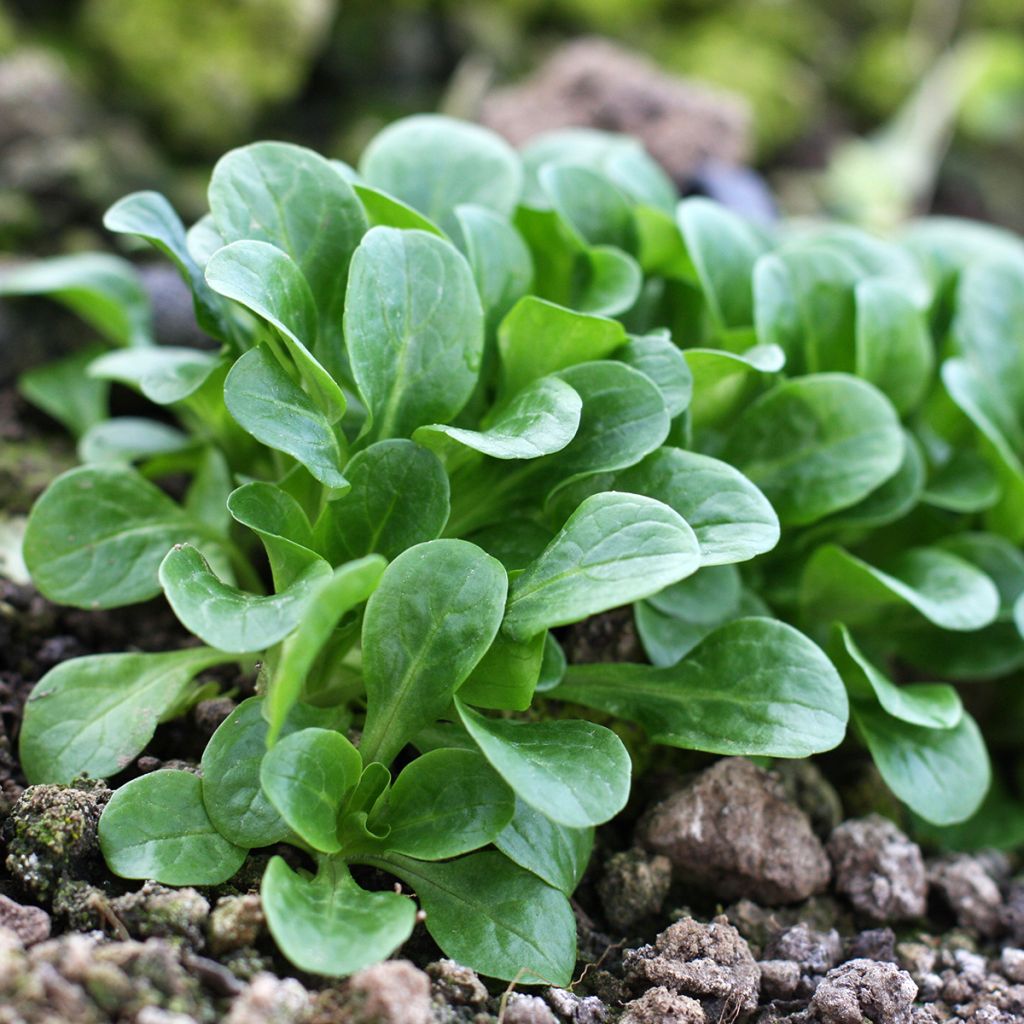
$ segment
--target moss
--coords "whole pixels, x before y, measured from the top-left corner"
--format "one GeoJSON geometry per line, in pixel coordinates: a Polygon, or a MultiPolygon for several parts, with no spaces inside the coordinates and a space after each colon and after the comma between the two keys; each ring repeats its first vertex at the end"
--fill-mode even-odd
{"type": "Polygon", "coordinates": [[[124,94],[156,116],[172,139],[179,144],[213,151],[244,137],[263,107],[291,98],[303,84],[312,57],[335,11],[335,0],[239,0],[233,3],[209,3],[204,0],[86,0],[82,11],[88,37],[109,57],[124,94]]]}

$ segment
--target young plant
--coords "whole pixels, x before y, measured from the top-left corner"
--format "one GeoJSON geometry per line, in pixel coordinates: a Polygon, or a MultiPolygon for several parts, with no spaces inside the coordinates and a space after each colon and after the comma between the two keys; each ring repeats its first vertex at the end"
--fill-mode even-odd
{"type": "Polygon", "coordinates": [[[945,408],[933,371],[937,338],[944,338],[955,271],[936,256],[945,284],[929,279],[916,249],[842,232],[772,239],[704,200],[677,201],[670,183],[633,141],[594,132],[556,133],[517,154],[484,130],[432,115],[397,122],[372,141],[357,171],[290,144],[261,143],[228,153],[212,172],[209,213],[187,231],[163,197],[143,192],[114,205],[107,226],[145,239],[173,260],[192,291],[198,323],[220,347],[206,351],[156,346],[131,268],[113,258],[65,258],[0,277],[0,293],[49,293],[75,307],[114,348],[31,373],[24,392],[78,433],[83,465],[56,480],[31,513],[24,557],[44,595],[80,607],[116,607],[162,594],[202,646],[160,654],[105,655],[64,662],[38,683],[21,734],[22,764],[32,782],[117,775],[142,752],[157,727],[209,693],[201,673],[222,662],[260,663],[256,696],[242,702],[209,742],[200,775],[164,770],[121,785],[101,820],[102,850],[115,873],[177,884],[215,884],[235,874],[249,850],[288,842],[297,856],[270,859],[261,892],[271,930],[285,955],[304,969],[341,976],[389,954],[411,934],[417,905],[353,864],[389,872],[415,892],[428,930],[446,953],[495,978],[567,983],[575,963],[575,929],[568,901],[588,859],[594,828],[625,805],[631,762],[612,730],[547,710],[555,699],[641,724],[652,741],[711,752],[798,758],[835,747],[845,735],[849,691],[857,726],[894,791],[933,822],[967,817],[986,789],[989,763],[976,729],[948,687],[896,687],[871,662],[894,652],[884,629],[906,611],[897,654],[932,628],[1018,630],[1006,617],[1014,581],[993,601],[991,547],[1021,538],[973,539],[975,505],[949,464],[964,458],[984,494],[1004,493],[989,465],[1002,449],[945,408]],[[651,664],[567,666],[555,630],[631,602],[651,664]],[[107,417],[110,382],[130,386],[155,406],[152,419],[107,417]],[[870,560],[899,550],[905,526],[932,551],[892,570],[870,560]],[[948,538],[935,545],[914,516],[939,508],[948,538]],[[190,481],[178,501],[156,483],[172,476],[190,481]],[[837,667],[795,624],[831,648],[837,667]],[[943,777],[935,752],[958,761],[943,777]]]}

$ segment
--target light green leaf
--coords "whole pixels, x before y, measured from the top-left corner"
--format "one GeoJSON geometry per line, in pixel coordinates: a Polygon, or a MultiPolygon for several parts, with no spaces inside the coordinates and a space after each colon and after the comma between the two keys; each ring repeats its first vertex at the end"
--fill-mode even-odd
{"type": "Polygon", "coordinates": [[[843,683],[822,650],[789,625],[771,619],[749,618],[732,621],[710,633],[680,664],[665,668],[628,664],[569,666],[565,681],[549,695],[640,723],[652,742],[722,754],[802,757],[834,748],[843,740],[849,708],[843,683]]]}
{"type": "Polygon", "coordinates": [[[342,472],[343,458],[341,443],[330,420],[305,392],[295,383],[265,345],[246,352],[234,365],[225,380],[224,401],[230,414],[244,430],[263,444],[292,456],[309,470],[315,478],[329,488],[344,488],[348,483],[342,472]]]}
{"type": "Polygon", "coordinates": [[[962,631],[978,630],[994,621],[999,607],[999,594],[990,578],[974,566],[952,554],[934,547],[913,548],[903,553],[884,572],[833,544],[818,549],[805,568],[801,588],[801,601],[807,615],[823,622],[840,621],[852,626],[876,622],[907,604],[939,628],[962,631]]]}
{"type": "Polygon", "coordinates": [[[162,422],[138,417],[112,417],[95,424],[86,431],[79,440],[78,453],[80,460],[87,463],[99,463],[108,462],[128,464],[158,455],[183,452],[193,445],[194,441],[178,429],[162,422]]]}
{"type": "Polygon", "coordinates": [[[469,265],[453,245],[429,233],[380,227],[369,230],[353,257],[345,311],[345,332],[354,378],[370,414],[369,433],[373,439],[408,436],[420,425],[453,419],[466,403],[476,386],[483,352],[483,312],[469,265]]]}
{"type": "Polygon", "coordinates": [[[780,371],[786,362],[783,350],[776,345],[760,345],[739,354],[713,349],[695,348],[685,351],[685,358],[693,376],[693,398],[689,409],[695,429],[714,426],[726,422],[748,405],[751,398],[763,385],[769,383],[770,376],[780,371]]]}
{"type": "Polygon", "coordinates": [[[97,379],[117,381],[139,390],[149,400],[160,405],[170,405],[193,396],[215,372],[225,365],[225,360],[216,353],[187,348],[158,347],[113,351],[93,360],[88,367],[88,374],[97,379]]]}
{"type": "Polygon", "coordinates": [[[505,719],[489,719],[456,700],[460,719],[486,758],[519,798],[559,824],[577,828],[604,823],[624,807],[629,794],[631,775],[631,760],[620,739],[608,729],[582,720],[563,720],[542,722],[505,719]]]}
{"type": "Polygon", "coordinates": [[[368,823],[372,830],[390,829],[383,844],[388,850],[422,860],[442,860],[475,850],[492,842],[511,820],[515,805],[513,793],[480,754],[472,750],[442,749],[423,754],[404,768],[382,801],[377,803],[368,823]]]}
{"type": "Polygon", "coordinates": [[[614,487],[661,500],[686,520],[699,541],[702,565],[709,566],[749,560],[772,549],[780,539],[778,517],[761,491],[740,472],[727,463],[704,455],[675,448],[663,447],[649,455],[637,465],[616,476],[614,487]]]}
{"type": "Polygon", "coordinates": [[[457,232],[456,207],[466,203],[476,204],[504,215],[511,214],[519,198],[522,185],[522,172],[519,158],[507,143],[497,135],[478,126],[439,115],[419,115],[398,120],[376,135],[364,151],[358,169],[368,185],[385,191],[407,203],[451,234],[457,232]]]}
{"type": "Polygon", "coordinates": [[[373,188],[361,183],[353,183],[353,187],[364,208],[370,227],[380,226],[407,229],[418,229],[446,238],[445,233],[433,222],[402,201],[382,190],[373,188]]]}
{"type": "Polygon", "coordinates": [[[445,539],[426,542],[401,553],[388,567],[367,604],[362,631],[363,667],[367,696],[367,714],[360,751],[365,762],[377,760],[387,765],[424,724],[440,716],[450,703],[453,695],[491,645],[501,623],[507,592],[507,576],[501,564],[467,541],[445,539]]]}
{"type": "Polygon", "coordinates": [[[693,377],[684,355],[667,334],[652,333],[644,336],[632,337],[624,346],[613,353],[614,358],[644,373],[659,387],[671,419],[677,418],[689,406],[693,391],[693,377]]]}
{"type": "Polygon", "coordinates": [[[148,297],[135,270],[130,263],[116,256],[99,253],[81,253],[40,260],[5,268],[0,275],[0,296],[47,296],[67,306],[112,343],[121,346],[144,346],[153,344],[151,317],[148,297]]]}
{"type": "Polygon", "coordinates": [[[905,446],[896,412],[885,397],[867,382],[841,374],[822,374],[785,381],[754,402],[739,419],[727,443],[724,456],[762,490],[775,509],[783,525],[806,525],[859,501],[899,470],[905,446]]]}
{"type": "Polygon", "coordinates": [[[26,705],[20,736],[21,765],[31,783],[68,783],[81,774],[103,779],[123,770],[146,748],[158,725],[189,691],[197,674],[213,666],[230,660],[230,656],[203,647],[157,654],[103,654],[72,659],[55,666],[36,684],[26,705]]]}
{"type": "Polygon", "coordinates": [[[245,240],[232,243],[217,251],[206,266],[206,279],[216,292],[239,303],[272,326],[284,344],[317,406],[330,423],[336,423],[345,414],[346,400],[339,384],[313,355],[319,330],[317,309],[313,293],[297,264],[281,249],[266,242],[245,240]]]}
{"type": "Polygon", "coordinates": [[[24,546],[24,559],[38,589],[53,601],[89,608],[112,608],[145,600],[159,593],[158,567],[168,550],[177,543],[201,542],[203,532],[181,507],[132,469],[123,466],[103,464],[76,468],[58,477],[36,503],[29,517],[24,546]]]}
{"type": "Polygon", "coordinates": [[[100,847],[110,869],[122,878],[151,879],[167,885],[220,885],[235,874],[247,857],[247,850],[231,843],[220,834],[209,819],[202,799],[200,779],[193,772],[162,770],[135,779],[116,790],[98,822],[100,847]]]}
{"type": "Polygon", "coordinates": [[[327,505],[316,524],[314,535],[318,547],[334,565],[375,551],[391,559],[413,545],[434,539],[441,534],[449,515],[449,483],[443,466],[435,454],[405,438],[378,442],[355,454],[344,470],[351,487],[344,495],[327,505]]]}
{"type": "Polygon", "coordinates": [[[541,167],[537,175],[538,181],[553,207],[570,226],[584,244],[589,246],[610,245],[629,252],[636,248],[637,234],[631,206],[622,192],[604,176],[592,169],[567,163],[552,163],[541,167]]]}
{"type": "Polygon", "coordinates": [[[650,595],[696,571],[700,564],[700,547],[693,532],[682,518],[661,502],[638,495],[611,492],[594,495],[583,502],[541,556],[512,581],[504,624],[505,633],[520,642],[550,627],[575,622],[591,615],[650,595]]]}
{"type": "Polygon", "coordinates": [[[418,443],[444,451],[448,440],[497,459],[531,459],[561,451],[573,438],[579,426],[583,401],[572,387],[553,375],[534,380],[521,391],[491,419],[485,429],[477,431],[441,424],[434,424],[418,428],[413,436],[418,443]]]}
{"type": "Polygon", "coordinates": [[[18,390],[26,400],[58,421],[76,436],[81,436],[89,429],[107,418],[109,386],[106,381],[94,378],[87,373],[87,368],[96,358],[102,348],[90,347],[81,351],[30,369],[18,377],[18,390]]]}
{"type": "Polygon", "coordinates": [[[546,633],[540,633],[523,641],[514,640],[500,632],[491,646],[458,691],[459,698],[473,706],[499,710],[526,710],[530,705],[539,681],[543,663],[546,633]]]}
{"type": "Polygon", "coordinates": [[[316,850],[334,854],[341,848],[338,838],[338,818],[344,797],[358,783],[363,764],[358,752],[347,739],[338,732],[319,728],[306,728],[292,733],[276,742],[263,758],[260,767],[260,783],[264,793],[290,828],[316,850]]]}
{"type": "Polygon", "coordinates": [[[178,618],[186,628],[212,647],[236,653],[247,653],[265,650],[289,635],[303,619],[312,602],[317,600],[324,581],[330,578],[330,567],[323,561],[312,562],[287,589],[269,596],[252,595],[227,584],[218,578],[200,552],[190,545],[175,545],[160,565],[159,578],[167,599],[178,618]]]}
{"type": "Polygon", "coordinates": [[[425,912],[427,929],[446,955],[486,976],[528,984],[567,985],[572,978],[576,956],[576,924],[567,896],[497,852],[487,851],[468,855],[452,861],[426,863],[391,853],[373,863],[399,877],[414,889],[425,912]]]}
{"type": "Polygon", "coordinates": [[[550,885],[570,896],[576,888],[586,869],[594,844],[594,831],[593,827],[573,828],[558,824],[517,797],[513,818],[494,841],[498,849],[516,863],[535,874],[550,885]]]}
{"type": "Polygon", "coordinates": [[[356,884],[344,863],[335,859],[324,859],[315,878],[294,872],[281,857],[273,857],[268,865],[261,886],[261,899],[271,933],[282,952],[299,969],[319,975],[342,977],[387,958],[411,935],[416,919],[416,906],[408,897],[392,892],[367,892],[356,884]]]}

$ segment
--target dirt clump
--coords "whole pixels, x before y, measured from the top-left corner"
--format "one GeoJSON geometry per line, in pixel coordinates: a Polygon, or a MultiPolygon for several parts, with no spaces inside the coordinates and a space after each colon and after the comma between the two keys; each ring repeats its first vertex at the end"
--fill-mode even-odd
{"type": "Polygon", "coordinates": [[[838,826],[829,837],[827,848],[835,876],[835,889],[848,898],[857,912],[875,921],[904,920],[923,916],[927,903],[927,879],[923,857],[919,847],[888,819],[876,813],[861,819],[851,819],[838,826]]]}
{"type": "Polygon", "coordinates": [[[911,1024],[913,1004],[919,990],[908,973],[893,964],[856,958],[831,970],[818,986],[810,1002],[810,1018],[825,1024],[862,1024],[866,1020],[879,1024],[911,1024]]]}
{"type": "Polygon", "coordinates": [[[598,884],[598,891],[607,921],[617,930],[626,933],[638,923],[660,911],[671,886],[672,866],[667,857],[659,854],[651,855],[639,847],[612,854],[605,866],[604,872],[598,884]]]}
{"type": "Polygon", "coordinates": [[[457,1006],[482,1007],[488,1002],[489,994],[476,972],[450,959],[443,959],[427,965],[426,972],[432,982],[432,990],[435,997],[441,1001],[457,1006]]]}
{"type": "Polygon", "coordinates": [[[605,1024],[609,1019],[609,1009],[601,999],[594,995],[580,996],[565,989],[557,988],[550,988],[545,991],[545,997],[559,1019],[570,1024],[605,1024]]]}
{"type": "Polygon", "coordinates": [[[191,947],[199,949],[205,945],[205,930],[210,911],[210,903],[194,888],[170,888],[149,881],[139,890],[119,897],[111,901],[110,908],[133,938],[143,939],[151,937],[180,938],[191,947]]]}
{"type": "MultiPolygon", "coordinates": [[[[818,931],[801,922],[775,934],[769,940],[764,949],[764,960],[771,963],[787,962],[795,965],[797,969],[797,980],[792,989],[792,994],[806,998],[813,993],[822,977],[842,958],[842,942],[835,928],[825,932],[818,931]]],[[[792,972],[776,969],[776,976],[780,973],[787,983],[792,972]]]]}
{"type": "Polygon", "coordinates": [[[940,894],[953,912],[959,925],[986,937],[992,937],[1004,930],[1003,899],[997,879],[1008,874],[1008,864],[999,856],[956,854],[930,862],[928,869],[928,880],[933,890],[940,894]]]}
{"type": "Polygon", "coordinates": [[[267,928],[259,894],[245,894],[237,896],[224,896],[218,900],[206,923],[207,938],[211,954],[218,955],[253,946],[267,928]]]}
{"type": "Polygon", "coordinates": [[[261,973],[235,998],[227,1015],[224,1019],[224,1024],[298,1024],[306,1019],[310,998],[302,984],[295,979],[280,979],[269,973],[261,973]]]}
{"type": "Polygon", "coordinates": [[[508,998],[505,1008],[503,1019],[504,1024],[557,1024],[556,1018],[549,1007],[541,997],[519,993],[514,993],[508,998]]]}
{"type": "Polygon", "coordinates": [[[31,906],[24,906],[7,896],[0,894],[0,929],[6,929],[14,933],[23,945],[29,946],[50,938],[51,928],[50,915],[42,908],[31,906]]]}
{"type": "Polygon", "coordinates": [[[716,897],[727,900],[748,898],[764,905],[798,902],[824,890],[830,878],[830,864],[820,841],[814,833],[807,815],[788,800],[778,778],[744,758],[725,758],[699,774],[689,785],[653,807],[639,824],[638,839],[647,848],[668,857],[679,879],[707,888],[716,897]]]}
{"type": "Polygon", "coordinates": [[[824,841],[843,820],[843,809],[841,800],[837,792],[812,760],[780,760],[773,768],[790,800],[807,814],[816,835],[824,841]]]}
{"type": "Polygon", "coordinates": [[[100,855],[97,830],[100,816],[112,793],[103,783],[86,781],[69,785],[41,785],[28,787],[20,797],[3,825],[0,835],[7,847],[6,868],[25,889],[41,900],[50,900],[61,877],[87,878],[99,862],[100,855]]]}
{"type": "Polygon", "coordinates": [[[618,1024],[707,1024],[708,1018],[700,1002],[692,998],[671,991],[667,988],[659,986],[648,990],[643,996],[628,1003],[618,1024]]]}
{"type": "Polygon", "coordinates": [[[747,943],[725,917],[719,915],[709,924],[703,924],[691,918],[683,918],[658,935],[654,944],[626,951],[623,962],[627,982],[638,990],[648,986],[662,986],[672,991],[698,1000],[711,1021],[752,1012],[757,1007],[760,984],[760,972],[747,943]]]}
{"type": "Polygon", "coordinates": [[[345,983],[344,990],[346,1015],[342,1019],[348,1024],[431,1024],[431,988],[429,976],[406,959],[380,962],[357,972],[345,983]]]}

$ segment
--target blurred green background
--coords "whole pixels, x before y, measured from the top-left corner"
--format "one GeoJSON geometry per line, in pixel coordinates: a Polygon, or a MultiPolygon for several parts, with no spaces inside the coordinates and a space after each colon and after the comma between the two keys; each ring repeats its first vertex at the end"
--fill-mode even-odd
{"type": "Polygon", "coordinates": [[[188,215],[199,213],[208,166],[224,149],[258,137],[299,140],[333,156],[351,159],[381,123],[401,113],[441,108],[470,115],[478,91],[528,76],[560,43],[584,35],[603,35],[651,57],[666,71],[711,83],[740,95],[752,109],[751,163],[765,174],[785,213],[831,213],[881,228],[926,208],[981,217],[1024,231],[1021,173],[1024,156],[1024,2],[1010,0],[353,0],[0,0],[0,248],[44,252],[97,244],[98,215],[110,201],[136,187],[166,190],[188,215]]]}

